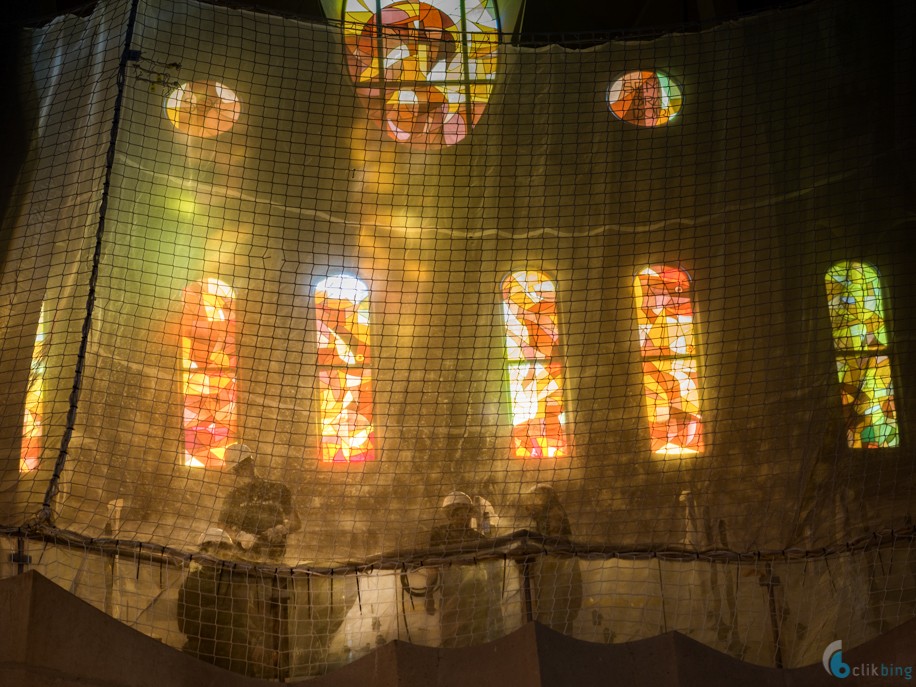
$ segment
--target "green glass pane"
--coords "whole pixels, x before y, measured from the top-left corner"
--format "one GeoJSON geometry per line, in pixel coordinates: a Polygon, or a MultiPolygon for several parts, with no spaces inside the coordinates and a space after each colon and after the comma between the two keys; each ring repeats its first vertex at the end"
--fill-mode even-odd
{"type": "Polygon", "coordinates": [[[890,362],[887,356],[843,357],[836,362],[841,386],[843,403],[846,416],[848,445],[853,448],[885,448],[899,445],[890,362]]]}
{"type": "Polygon", "coordinates": [[[835,347],[840,351],[882,350],[887,344],[888,340],[883,307],[880,279],[876,269],[871,265],[855,261],[846,261],[835,264],[828,272],[825,278],[829,309],[835,347]]]}

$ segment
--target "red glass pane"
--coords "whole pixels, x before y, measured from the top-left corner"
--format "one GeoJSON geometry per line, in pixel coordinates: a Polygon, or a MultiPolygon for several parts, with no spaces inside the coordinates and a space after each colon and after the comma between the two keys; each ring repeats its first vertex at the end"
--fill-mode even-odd
{"type": "Polygon", "coordinates": [[[236,410],[237,392],[236,370],[237,362],[236,323],[233,307],[235,295],[229,286],[215,279],[208,279],[188,285],[183,292],[183,313],[181,325],[182,361],[185,400],[183,421],[185,465],[199,467],[222,467],[225,448],[236,440],[237,430],[236,410]]]}

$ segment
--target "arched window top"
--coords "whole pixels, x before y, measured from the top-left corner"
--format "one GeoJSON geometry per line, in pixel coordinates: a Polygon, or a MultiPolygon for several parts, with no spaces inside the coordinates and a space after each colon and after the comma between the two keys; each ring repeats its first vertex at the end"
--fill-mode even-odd
{"type": "Polygon", "coordinates": [[[185,289],[186,293],[199,292],[199,293],[221,298],[235,298],[235,293],[231,286],[216,278],[207,278],[190,284],[185,289]]]}
{"type": "Polygon", "coordinates": [[[687,293],[691,286],[691,277],[683,268],[667,265],[653,265],[640,271],[637,276],[649,287],[655,289],[663,288],[673,294],[687,293]]]}
{"type": "Polygon", "coordinates": [[[189,284],[184,291],[185,304],[195,304],[202,309],[204,314],[210,322],[225,321],[229,316],[236,296],[234,290],[227,284],[215,278],[209,278],[189,284]]]}
{"type": "Polygon", "coordinates": [[[692,355],[694,351],[693,329],[694,313],[690,290],[691,282],[689,274],[680,268],[669,266],[652,266],[640,271],[635,280],[637,295],[637,311],[641,349],[644,355],[657,356],[673,356],[692,355]]]}
{"type": "Polygon", "coordinates": [[[607,96],[608,107],[617,119],[642,127],[657,127],[665,125],[677,116],[681,109],[683,101],[681,89],[671,77],[661,71],[640,70],[626,73],[614,81],[608,89],[607,96]]]}
{"type": "Polygon", "coordinates": [[[323,278],[315,287],[314,301],[318,314],[319,344],[318,359],[319,365],[362,365],[368,361],[370,340],[369,321],[369,289],[359,278],[342,274],[323,278]]]}
{"type": "Polygon", "coordinates": [[[518,271],[511,274],[504,279],[502,286],[503,295],[505,299],[517,302],[523,307],[528,308],[543,302],[556,302],[556,288],[552,280],[546,275],[538,271],[518,271]]]}
{"type": "Polygon", "coordinates": [[[323,298],[342,302],[346,301],[350,303],[350,307],[356,308],[368,298],[369,288],[358,278],[344,274],[325,277],[316,286],[316,294],[323,298]]]}
{"type": "Polygon", "coordinates": [[[878,350],[888,345],[888,337],[885,320],[881,281],[878,271],[872,264],[856,261],[841,261],[831,267],[825,277],[829,309],[835,347],[841,351],[855,351],[878,350]]]}
{"type": "Polygon", "coordinates": [[[205,138],[210,138],[229,131],[238,120],[241,112],[241,104],[236,94],[222,83],[210,81],[184,83],[170,93],[165,102],[166,113],[170,121],[177,130],[190,136],[205,138]]]}
{"type": "Polygon", "coordinates": [[[556,305],[556,288],[554,282],[545,274],[535,271],[519,271],[510,275],[503,281],[502,289],[507,328],[507,356],[510,361],[531,360],[542,358],[550,358],[557,354],[559,339],[556,305]]]}

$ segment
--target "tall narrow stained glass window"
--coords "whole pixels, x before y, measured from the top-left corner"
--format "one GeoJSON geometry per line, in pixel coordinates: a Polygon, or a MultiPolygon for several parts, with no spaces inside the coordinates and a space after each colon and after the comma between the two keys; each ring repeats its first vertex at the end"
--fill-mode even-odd
{"type": "Polygon", "coordinates": [[[542,273],[534,271],[520,271],[512,274],[503,281],[502,290],[506,330],[506,347],[513,427],[511,454],[520,458],[560,458],[568,455],[563,402],[563,366],[559,350],[559,331],[555,286],[553,281],[542,273]]]}
{"type": "Polygon", "coordinates": [[[881,448],[897,446],[899,441],[890,360],[888,354],[889,337],[885,320],[881,281],[877,271],[871,264],[854,261],[845,261],[835,264],[827,273],[825,279],[842,400],[846,415],[847,441],[851,448],[881,448]]]}
{"type": "Polygon", "coordinates": [[[45,307],[42,303],[32,354],[24,414],[20,459],[20,473],[26,473],[38,468],[43,445],[44,431],[44,393],[45,375],[50,341],[45,307]]]}
{"type": "Polygon", "coordinates": [[[496,75],[499,40],[499,18],[494,0],[343,0],[344,40],[350,73],[359,95],[368,106],[370,118],[379,124],[395,141],[419,145],[452,145],[464,139],[483,114],[491,94],[496,75]]]}
{"type": "Polygon", "coordinates": [[[325,277],[315,288],[314,299],[317,315],[318,341],[318,375],[321,433],[321,460],[326,463],[367,461],[375,459],[375,440],[372,419],[372,397],[370,361],[369,314],[369,289],[361,280],[347,275],[325,277]]]}
{"type": "Polygon", "coordinates": [[[183,313],[181,323],[181,336],[184,403],[183,432],[185,466],[223,468],[225,449],[237,439],[237,329],[234,309],[235,293],[230,286],[213,277],[189,284],[183,291],[183,313]]]}
{"type": "Polygon", "coordinates": [[[649,425],[651,451],[664,455],[692,455],[702,452],[702,430],[694,332],[695,316],[690,291],[691,283],[689,275],[681,269],[669,266],[654,266],[642,270],[635,279],[638,328],[642,359],[643,382],[649,425]]]}

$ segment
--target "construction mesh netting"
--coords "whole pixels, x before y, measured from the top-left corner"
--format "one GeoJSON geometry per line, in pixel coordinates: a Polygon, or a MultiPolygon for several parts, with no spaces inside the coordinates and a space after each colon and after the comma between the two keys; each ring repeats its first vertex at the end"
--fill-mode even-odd
{"type": "Polygon", "coordinates": [[[513,9],[482,0],[330,4],[328,21],[307,21],[183,0],[121,0],[23,32],[20,100],[29,126],[29,153],[9,198],[2,234],[0,526],[3,576],[34,568],[130,626],[200,658],[249,675],[283,680],[322,674],[394,639],[447,648],[487,642],[534,619],[581,640],[623,642],[677,630],[748,662],[786,667],[814,663],[837,637],[853,647],[916,614],[916,556],[913,552],[916,282],[913,208],[914,10],[910,3],[819,2],[710,27],[642,36],[512,36],[513,9]]]}

